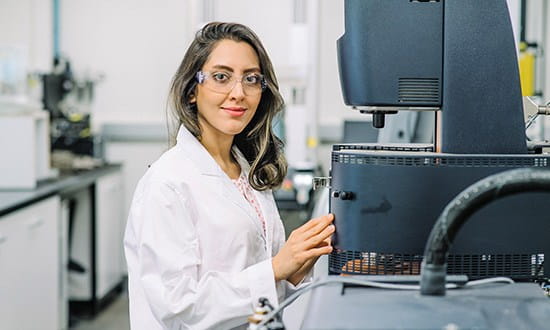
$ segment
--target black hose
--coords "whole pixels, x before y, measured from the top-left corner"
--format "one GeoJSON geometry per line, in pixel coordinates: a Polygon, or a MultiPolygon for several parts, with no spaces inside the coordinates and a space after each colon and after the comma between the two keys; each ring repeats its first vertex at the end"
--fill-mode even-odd
{"type": "Polygon", "coordinates": [[[470,186],[454,198],[446,207],[436,222],[431,232],[426,245],[422,265],[421,291],[422,295],[445,295],[446,257],[457,233],[470,216],[488,203],[506,196],[520,193],[531,192],[550,191],[550,169],[521,168],[502,172],[488,177],[470,186]]]}

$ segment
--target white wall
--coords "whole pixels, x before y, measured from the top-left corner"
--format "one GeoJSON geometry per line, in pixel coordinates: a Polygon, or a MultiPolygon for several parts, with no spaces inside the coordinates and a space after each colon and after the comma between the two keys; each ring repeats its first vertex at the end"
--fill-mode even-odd
{"type": "Polygon", "coordinates": [[[320,65],[319,116],[319,125],[328,129],[336,127],[339,129],[344,119],[365,120],[370,120],[370,116],[360,114],[344,104],[339,78],[337,56],[336,42],[344,33],[344,0],[320,0],[320,48],[319,52],[320,56],[320,65]]]}
{"type": "Polygon", "coordinates": [[[233,0],[229,1],[219,0],[216,3],[215,19],[222,21],[232,21],[247,25],[260,37],[276,69],[279,67],[284,67],[288,65],[290,61],[288,48],[290,35],[290,29],[292,22],[292,1],[286,0],[280,0],[276,1],[268,0],[233,0]]]}
{"type": "Polygon", "coordinates": [[[51,1],[35,0],[0,0],[0,89],[1,97],[24,97],[26,93],[32,95],[31,102],[40,102],[41,92],[39,88],[30,91],[27,86],[27,73],[47,72],[51,69],[53,53],[52,32],[51,1]]]}
{"type": "Polygon", "coordinates": [[[204,16],[203,7],[208,3],[215,8],[208,19],[243,23],[251,27],[260,37],[268,51],[277,71],[285,72],[290,62],[288,47],[292,14],[292,1],[246,0],[219,1],[175,0],[152,1],[148,0],[119,0],[114,2],[106,0],[61,0],[61,49],[71,60],[76,73],[96,75],[102,73],[106,78],[98,85],[92,119],[96,128],[103,122],[164,122],[166,102],[170,80],[175,72],[193,35],[200,25],[204,16]]]}
{"type": "Polygon", "coordinates": [[[83,74],[87,72],[92,75],[103,73],[105,77],[104,81],[98,84],[93,112],[94,128],[98,129],[101,122],[164,122],[166,103],[170,81],[182,58],[191,38],[188,1],[174,0],[119,0],[115,1],[103,0],[61,0],[61,51],[71,59],[76,74],[83,74]]]}
{"type": "Polygon", "coordinates": [[[32,71],[36,70],[45,71],[51,69],[53,49],[52,28],[51,30],[52,19],[51,15],[52,11],[51,1],[35,0],[0,0],[0,46],[7,45],[18,45],[26,49],[28,69],[32,71]]]}

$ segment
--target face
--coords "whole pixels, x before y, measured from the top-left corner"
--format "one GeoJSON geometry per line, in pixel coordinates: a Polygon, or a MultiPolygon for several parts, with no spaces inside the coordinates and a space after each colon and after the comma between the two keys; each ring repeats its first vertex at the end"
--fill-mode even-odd
{"type": "Polygon", "coordinates": [[[231,40],[221,40],[214,47],[208,59],[200,70],[208,75],[216,73],[226,77],[230,76],[237,80],[232,89],[226,93],[215,92],[201,84],[197,84],[196,95],[191,101],[196,102],[198,110],[198,118],[202,137],[208,136],[226,138],[232,138],[243,130],[253,118],[261,98],[261,93],[254,95],[247,95],[243,89],[243,85],[238,80],[252,73],[260,73],[260,66],[258,56],[252,47],[245,42],[238,42],[231,40]]]}

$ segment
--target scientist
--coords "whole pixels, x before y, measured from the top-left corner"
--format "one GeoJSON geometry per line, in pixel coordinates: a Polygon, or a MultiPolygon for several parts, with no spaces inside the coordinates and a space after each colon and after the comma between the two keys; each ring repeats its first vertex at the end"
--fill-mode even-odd
{"type": "Polygon", "coordinates": [[[283,103],[270,59],[257,36],[248,28],[240,24],[213,22],[198,31],[173,79],[170,94],[171,107],[179,128],[175,145],[154,162],[137,186],[130,211],[124,242],[128,267],[131,328],[135,330],[178,329],[243,329],[260,297],[266,297],[274,305],[311,279],[311,270],[318,257],[331,252],[330,236],[334,231],[333,214],[311,220],[291,233],[286,243],[284,229],[270,190],[280,184],[286,174],[286,163],[282,151],[282,142],[272,133],[272,122],[275,115],[282,110],[283,103]]]}

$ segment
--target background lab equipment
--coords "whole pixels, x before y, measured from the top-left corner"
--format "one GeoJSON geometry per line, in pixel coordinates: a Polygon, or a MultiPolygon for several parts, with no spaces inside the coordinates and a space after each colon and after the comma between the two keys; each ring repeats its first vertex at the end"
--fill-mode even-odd
{"type": "MultiPolygon", "coordinates": [[[[550,157],[526,142],[516,51],[506,1],[446,0],[434,1],[367,0],[346,0],[345,5],[345,33],[338,41],[340,77],[345,103],[361,111],[373,114],[373,125],[384,127],[384,116],[401,110],[436,111],[437,118],[433,144],[392,145],[372,144],[343,144],[333,146],[329,206],[334,215],[337,231],[333,240],[335,249],[329,260],[329,272],[388,282],[416,282],[423,266],[424,249],[432,227],[448,203],[463,190],[480,179],[514,169],[549,174],[550,157]]],[[[483,279],[502,276],[526,283],[488,285],[458,290],[423,290],[422,296],[416,291],[402,291],[355,287],[339,283],[322,286],[313,291],[302,329],[457,328],[542,328],[550,324],[550,302],[538,285],[547,285],[550,269],[544,266],[544,260],[550,253],[550,241],[546,238],[550,228],[550,192],[525,188],[526,192],[502,197],[490,203],[463,199],[464,203],[474,203],[477,207],[449,238],[450,250],[440,249],[439,261],[449,253],[446,266],[439,264],[438,280],[445,280],[445,272],[459,281],[483,279]]],[[[422,269],[422,275],[432,274],[422,269]]]]}
{"type": "Polygon", "coordinates": [[[39,181],[53,177],[57,175],[56,171],[51,169],[50,164],[49,121],[48,113],[42,110],[39,105],[11,103],[4,103],[0,102],[0,149],[2,157],[0,164],[0,189],[30,190],[36,188],[39,181]]]}
{"type": "MultiPolygon", "coordinates": [[[[94,95],[94,89],[98,79],[94,80],[88,78],[78,79],[74,76],[69,61],[61,56],[54,57],[54,66],[52,72],[42,76],[43,86],[43,100],[44,108],[50,112],[51,116],[51,148],[54,153],[61,151],[65,152],[71,155],[90,156],[94,156],[94,139],[91,133],[91,122],[90,113],[94,95]]],[[[60,167],[73,167],[69,165],[60,164],[60,167]]]]}

